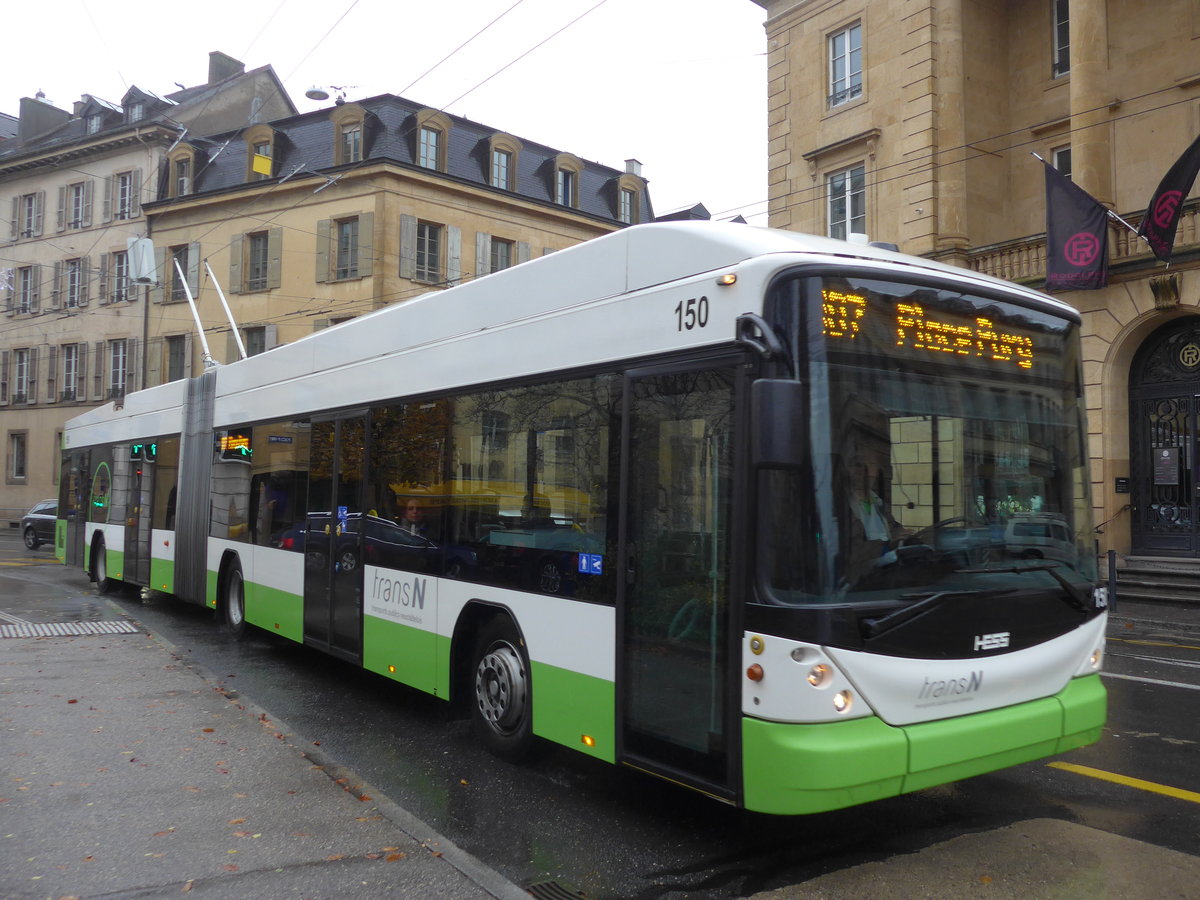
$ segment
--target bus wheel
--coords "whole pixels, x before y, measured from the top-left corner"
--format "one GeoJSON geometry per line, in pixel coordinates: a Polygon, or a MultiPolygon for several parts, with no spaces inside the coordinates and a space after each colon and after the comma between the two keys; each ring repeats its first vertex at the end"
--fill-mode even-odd
{"type": "Polygon", "coordinates": [[[533,743],[531,694],[528,664],[520,639],[512,622],[505,616],[498,616],[486,624],[479,635],[474,656],[472,720],[476,733],[491,753],[510,762],[516,762],[528,755],[533,743]]]}
{"type": "Polygon", "coordinates": [[[246,630],[244,586],[244,581],[239,562],[235,560],[230,565],[226,573],[223,597],[223,609],[225,622],[230,632],[235,639],[241,639],[245,634],[246,630]]]}
{"type": "Polygon", "coordinates": [[[108,594],[115,586],[115,582],[107,577],[107,565],[105,543],[103,537],[98,537],[93,545],[92,554],[92,578],[96,585],[98,594],[108,594]]]}

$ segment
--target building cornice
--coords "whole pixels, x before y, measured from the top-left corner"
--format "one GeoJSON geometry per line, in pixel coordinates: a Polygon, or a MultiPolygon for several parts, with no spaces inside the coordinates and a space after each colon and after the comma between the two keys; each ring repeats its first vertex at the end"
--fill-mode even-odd
{"type": "Polygon", "coordinates": [[[178,136],[178,130],[162,124],[151,123],[139,126],[123,133],[85,142],[77,142],[69,145],[41,148],[9,157],[0,158],[0,179],[49,167],[56,167],[73,160],[87,158],[149,142],[169,143],[178,136]]]}

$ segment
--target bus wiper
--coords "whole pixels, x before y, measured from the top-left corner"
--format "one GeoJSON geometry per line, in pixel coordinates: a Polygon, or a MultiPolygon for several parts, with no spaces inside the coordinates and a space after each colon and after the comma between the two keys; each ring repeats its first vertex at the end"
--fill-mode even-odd
{"type": "Polygon", "coordinates": [[[869,638],[876,637],[912,619],[931,608],[948,601],[969,597],[978,598],[990,598],[1015,592],[1017,588],[1003,588],[1005,589],[942,591],[901,595],[901,600],[916,600],[912,604],[896,610],[882,617],[862,620],[864,635],[869,638]]]}
{"type": "Polygon", "coordinates": [[[973,574],[1006,573],[1006,574],[1044,571],[1051,575],[1066,592],[1066,596],[1059,598],[1069,606],[1080,611],[1086,611],[1087,607],[1085,600],[1081,597],[1077,587],[1071,583],[1057,571],[1058,564],[1044,564],[1031,566],[1016,566],[1001,568],[981,568],[956,570],[955,574],[973,574]]]}

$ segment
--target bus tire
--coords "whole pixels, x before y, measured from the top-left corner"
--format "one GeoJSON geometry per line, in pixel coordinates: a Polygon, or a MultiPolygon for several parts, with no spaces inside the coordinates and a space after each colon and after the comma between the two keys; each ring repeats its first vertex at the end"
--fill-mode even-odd
{"type": "Polygon", "coordinates": [[[110,593],[116,587],[116,582],[107,576],[107,564],[105,542],[103,536],[99,536],[93,541],[91,559],[91,577],[96,585],[97,593],[102,595],[110,593]]]}
{"type": "Polygon", "coordinates": [[[471,683],[473,691],[471,713],[474,730],[483,744],[493,755],[510,762],[517,762],[528,755],[533,746],[532,715],[532,692],[528,661],[523,643],[512,620],[507,615],[497,615],[487,622],[480,631],[472,658],[471,683]]]}
{"type": "Polygon", "coordinates": [[[223,583],[222,602],[222,609],[225,625],[235,640],[240,640],[245,636],[247,629],[245,614],[245,599],[244,580],[239,561],[235,559],[228,565],[223,583]]]}

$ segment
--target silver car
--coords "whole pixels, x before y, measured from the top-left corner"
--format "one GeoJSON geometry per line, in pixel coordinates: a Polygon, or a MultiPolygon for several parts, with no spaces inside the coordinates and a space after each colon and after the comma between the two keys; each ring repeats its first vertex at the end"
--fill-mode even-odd
{"type": "Polygon", "coordinates": [[[46,499],[37,503],[23,516],[21,525],[25,546],[31,550],[38,548],[42,542],[53,543],[55,538],[58,500],[54,499],[46,499]]]}

